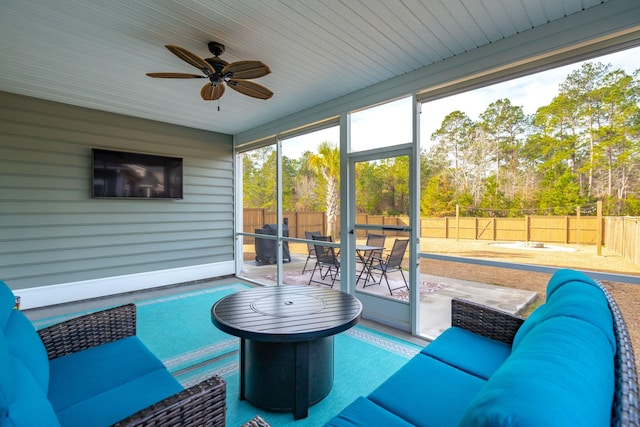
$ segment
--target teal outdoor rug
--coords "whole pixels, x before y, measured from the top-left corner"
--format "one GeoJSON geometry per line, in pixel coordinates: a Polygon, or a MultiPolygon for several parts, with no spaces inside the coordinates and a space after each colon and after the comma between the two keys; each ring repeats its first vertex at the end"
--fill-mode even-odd
{"type": "MultiPolygon", "coordinates": [[[[136,302],[138,319],[137,324],[139,337],[163,362],[185,388],[217,373],[227,381],[227,426],[236,427],[259,415],[273,427],[281,426],[312,427],[321,426],[359,396],[366,396],[417,353],[421,347],[365,327],[358,326],[335,336],[334,347],[334,385],[328,396],[320,402],[310,407],[308,418],[296,421],[290,412],[270,412],[239,400],[239,338],[219,331],[210,321],[210,310],[213,304],[222,297],[250,287],[239,283],[217,286],[207,289],[136,302]]],[[[68,315],[34,321],[35,327],[40,328],[75,316],[68,315]]]]}

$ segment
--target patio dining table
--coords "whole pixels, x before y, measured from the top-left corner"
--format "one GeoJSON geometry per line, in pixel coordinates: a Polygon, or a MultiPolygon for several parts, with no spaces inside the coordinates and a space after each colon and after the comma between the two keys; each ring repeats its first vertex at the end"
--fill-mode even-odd
{"type": "Polygon", "coordinates": [[[369,277],[370,277],[370,272],[372,260],[371,257],[367,257],[367,253],[374,251],[378,251],[382,252],[385,248],[381,246],[375,246],[363,244],[356,244],[356,254],[363,266],[362,269],[358,275],[355,283],[359,282],[363,274],[366,272],[365,278],[365,287],[369,277]]]}

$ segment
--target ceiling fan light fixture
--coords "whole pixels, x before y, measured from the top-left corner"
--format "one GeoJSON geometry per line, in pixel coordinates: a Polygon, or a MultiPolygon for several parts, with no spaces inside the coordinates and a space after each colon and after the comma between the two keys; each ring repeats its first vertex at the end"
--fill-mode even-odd
{"type": "Polygon", "coordinates": [[[178,46],[170,45],[164,46],[172,53],[184,61],[201,70],[204,76],[182,73],[147,73],[149,77],[164,78],[207,78],[211,81],[201,88],[201,97],[205,100],[218,100],[224,93],[224,83],[238,92],[248,96],[263,100],[271,98],[273,93],[265,87],[248,80],[263,77],[271,72],[268,66],[260,61],[251,60],[229,63],[218,56],[225,51],[225,46],[217,42],[208,42],[208,49],[215,57],[203,59],[187,50],[178,46]]]}

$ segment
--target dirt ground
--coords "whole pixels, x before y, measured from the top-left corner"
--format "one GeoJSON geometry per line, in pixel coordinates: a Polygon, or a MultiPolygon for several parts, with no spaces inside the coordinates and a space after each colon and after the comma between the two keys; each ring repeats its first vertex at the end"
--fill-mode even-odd
{"type": "MultiPolygon", "coordinates": [[[[581,269],[586,270],[640,276],[640,267],[603,248],[601,256],[597,255],[595,246],[546,244],[547,248],[558,248],[558,250],[504,248],[486,241],[459,241],[443,239],[421,239],[421,249],[426,252],[446,255],[475,258],[499,261],[581,269]]],[[[423,260],[420,267],[423,272],[435,275],[490,284],[506,286],[538,292],[538,302],[544,301],[546,284],[550,278],[549,274],[432,260],[423,260]]],[[[621,310],[630,334],[636,358],[636,368],[640,373],[640,309],[640,285],[605,281],[604,284],[614,297],[621,310]]]]}

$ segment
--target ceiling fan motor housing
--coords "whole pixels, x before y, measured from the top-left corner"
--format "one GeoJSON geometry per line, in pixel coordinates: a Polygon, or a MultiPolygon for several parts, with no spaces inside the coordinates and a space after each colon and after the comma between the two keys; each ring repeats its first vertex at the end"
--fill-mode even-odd
{"type": "Polygon", "coordinates": [[[225,47],[223,44],[213,41],[208,43],[208,48],[211,53],[216,56],[218,56],[225,52],[225,47]]]}

